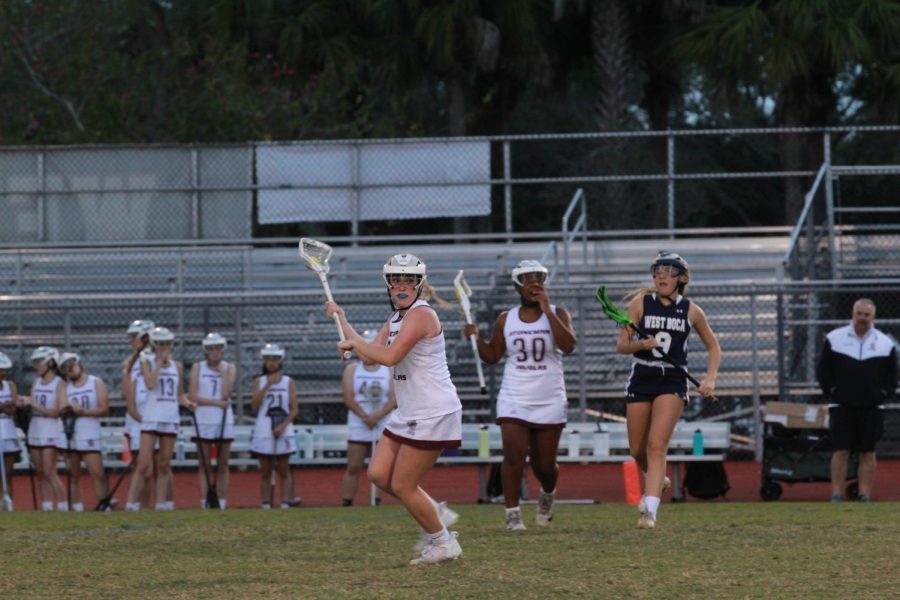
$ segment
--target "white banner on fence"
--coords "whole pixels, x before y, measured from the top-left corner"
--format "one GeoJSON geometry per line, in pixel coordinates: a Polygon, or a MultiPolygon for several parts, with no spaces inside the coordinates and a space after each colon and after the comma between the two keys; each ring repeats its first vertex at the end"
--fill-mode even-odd
{"type": "Polygon", "coordinates": [[[260,224],[272,223],[353,220],[354,194],[358,197],[359,220],[400,219],[486,215],[491,213],[490,190],[490,148],[488,142],[451,142],[406,144],[336,145],[261,146],[257,148],[257,182],[261,187],[282,186],[292,189],[261,190],[258,195],[258,220],[260,224]]]}

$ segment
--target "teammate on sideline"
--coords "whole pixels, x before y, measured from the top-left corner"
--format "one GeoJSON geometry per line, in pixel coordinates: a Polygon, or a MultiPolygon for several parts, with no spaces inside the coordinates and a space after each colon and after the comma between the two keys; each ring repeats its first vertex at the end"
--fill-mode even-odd
{"type": "Polygon", "coordinates": [[[158,440],[159,450],[155,457],[158,478],[155,509],[160,510],[174,510],[174,502],[166,499],[168,486],[164,483],[171,477],[171,458],[180,422],[179,405],[195,411],[196,405],[185,397],[183,386],[183,365],[171,357],[174,334],[166,327],[155,327],[150,332],[150,341],[155,350],[155,355],[146,349],[140,353],[141,376],[147,389],[146,411],[140,415],[141,435],[136,474],[129,490],[126,510],[133,511],[141,510],[140,498],[144,482],[152,472],[154,460],[154,448],[158,440]]]}
{"type": "Polygon", "coordinates": [[[666,456],[670,438],[689,398],[685,371],[661,360],[654,348],[660,347],[677,363],[687,368],[687,340],[693,327],[708,350],[707,372],[697,392],[705,397],[713,395],[721,356],[719,344],[701,308],[684,296],[690,281],[690,273],[686,261],[676,253],[661,251],[650,267],[654,283],[653,288],[641,288],[632,294],[627,309],[630,319],[641,327],[650,337],[638,339],[631,328],[622,328],[616,346],[617,353],[634,355],[631,374],[626,388],[627,424],[630,452],[645,475],[645,494],[639,505],[640,514],[638,528],[651,529],[655,527],[661,493],[666,485],[666,456]]]}
{"type": "Polygon", "coordinates": [[[420,295],[426,284],[426,265],[412,254],[399,254],[390,258],[383,268],[383,277],[387,286],[393,312],[372,343],[368,343],[348,324],[344,311],[335,303],[326,301],[326,314],[330,319],[337,313],[347,340],[338,344],[340,351],[352,350],[362,359],[392,367],[397,408],[391,413],[368,470],[369,479],[384,491],[398,498],[421,527],[424,533],[416,547],[422,554],[411,565],[435,563],[456,559],[463,553],[454,533],[446,528],[458,517],[444,505],[438,505],[419,485],[423,476],[434,465],[444,448],[461,446],[461,405],[447,365],[443,331],[437,314],[420,295]]]}
{"type": "MultiPolygon", "coordinates": [[[[203,454],[208,471],[212,472],[211,451],[215,444],[219,444],[216,468],[216,490],[219,501],[219,508],[226,509],[229,469],[228,459],[231,445],[234,439],[234,419],[230,399],[234,387],[236,375],[234,366],[222,359],[227,343],[226,339],[218,333],[210,333],[201,341],[206,359],[192,366],[189,381],[189,398],[197,405],[196,416],[200,437],[197,441],[200,450],[203,454]]],[[[206,509],[207,481],[201,462],[198,469],[201,495],[201,506],[206,509]]]]}
{"type": "Polygon", "coordinates": [[[84,508],[81,484],[81,461],[84,460],[92,480],[96,499],[105,498],[108,494],[108,485],[101,454],[101,428],[100,417],[108,415],[109,409],[107,387],[102,379],[88,373],[81,363],[81,359],[78,354],[66,352],[60,358],[60,367],[67,380],[67,405],[65,410],[70,410],[76,418],[70,449],[68,451],[72,482],[72,507],[75,512],[83,512],[84,508]]]}
{"type": "MultiPolygon", "coordinates": [[[[127,332],[132,351],[128,358],[123,361],[122,380],[119,388],[126,405],[125,430],[124,434],[134,461],[139,453],[140,445],[140,421],[142,413],[146,410],[146,396],[147,392],[141,373],[140,353],[150,346],[149,332],[156,326],[152,320],[135,320],[129,325],[127,332]]],[[[145,506],[150,506],[155,498],[156,483],[155,464],[149,476],[143,483],[143,494],[139,501],[145,506]]],[[[166,499],[171,501],[171,496],[166,499]]],[[[155,449],[158,449],[158,441],[155,449]]]]}
{"type": "Polygon", "coordinates": [[[557,454],[561,432],[567,420],[567,398],[564,381],[561,353],[569,354],[575,349],[576,341],[570,314],[561,307],[551,304],[546,289],[547,269],[536,260],[523,260],[512,270],[512,279],[521,298],[521,305],[502,312],[497,318],[490,341],[486,343],[481,339],[475,324],[465,326],[465,337],[476,336],[480,358],[489,364],[495,364],[507,353],[502,383],[497,400],[497,422],[501,427],[504,457],[501,470],[506,509],[506,526],[508,530],[526,530],[519,504],[522,476],[529,450],[532,470],[541,484],[536,524],[543,527],[548,526],[553,517],[553,508],[559,471],[557,454]]]}
{"type": "Polygon", "coordinates": [[[261,480],[260,485],[262,503],[261,508],[266,510],[271,508],[274,496],[272,477],[272,470],[275,469],[281,481],[282,498],[280,508],[285,509],[289,508],[294,499],[293,479],[290,475],[289,458],[296,450],[294,435],[293,421],[299,413],[296,385],[292,378],[282,373],[282,369],[285,350],[277,344],[267,342],[260,352],[263,363],[262,375],[256,378],[254,382],[251,404],[252,409],[258,412],[251,442],[251,452],[259,459],[261,480]],[[286,417],[273,429],[269,411],[280,409],[286,413],[286,417]]]}
{"type": "Polygon", "coordinates": [[[58,365],[59,353],[54,347],[42,346],[34,350],[31,356],[33,366],[38,376],[33,383],[30,396],[20,399],[25,406],[30,406],[33,412],[27,435],[32,463],[35,467],[41,496],[43,511],[53,511],[54,500],[58,511],[68,511],[65,489],[57,473],[58,446],[65,441],[62,424],[59,416],[66,403],[66,384],[60,376],[58,365]]]}
{"type": "Polygon", "coordinates": [[[9,372],[13,365],[11,359],[4,353],[0,352],[0,452],[5,463],[6,481],[10,498],[13,498],[13,467],[21,451],[21,443],[19,439],[14,420],[18,398],[17,388],[15,383],[9,379],[9,372]]]}
{"type": "MultiPolygon", "coordinates": [[[[396,399],[392,388],[390,368],[376,363],[372,360],[360,357],[359,361],[348,364],[344,371],[342,382],[344,402],[348,409],[348,421],[347,469],[343,479],[343,506],[351,506],[357,491],[359,475],[363,469],[365,456],[372,449],[373,441],[379,439],[386,423],[387,417],[396,407],[396,399]]],[[[372,342],[378,332],[367,330],[361,335],[366,342],[372,342]]],[[[376,491],[376,504],[381,502],[376,491]]]]}

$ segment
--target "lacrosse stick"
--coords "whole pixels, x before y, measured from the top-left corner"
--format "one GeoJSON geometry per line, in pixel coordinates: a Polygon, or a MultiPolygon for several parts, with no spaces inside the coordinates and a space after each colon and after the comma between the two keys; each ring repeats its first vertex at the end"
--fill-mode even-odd
{"type": "Polygon", "coordinates": [[[81,456],[73,457],[72,446],[72,438],[74,434],[75,424],[77,417],[72,411],[71,407],[67,407],[62,415],[62,419],[67,445],[66,461],[67,471],[66,481],[67,485],[67,504],[72,511],[72,464],[73,458],[79,461],[81,456]]]}
{"type": "MultiPolygon", "coordinates": [[[[270,420],[273,440],[273,451],[271,460],[270,495],[270,506],[274,509],[274,495],[277,467],[277,443],[278,439],[274,432],[285,420],[289,414],[284,409],[279,406],[268,407],[267,414],[270,420]]],[[[282,496],[284,496],[284,490],[282,490],[282,496]]]]}
{"type": "Polygon", "coordinates": [[[137,463],[137,456],[132,454],[132,459],[120,475],[116,482],[106,496],[98,501],[95,511],[104,512],[112,508],[114,497],[117,490],[127,475],[131,472],[132,468],[137,463]]]}
{"type": "MultiPolygon", "coordinates": [[[[596,298],[602,309],[605,315],[620,325],[629,327],[642,338],[651,337],[632,321],[625,310],[621,309],[609,300],[606,286],[600,285],[596,291],[596,298]]],[[[685,367],[676,363],[662,348],[657,347],[653,349],[663,361],[679,369],[684,373],[688,380],[692,383],[699,389],[700,384],[693,376],[689,374],[685,367]]],[[[717,396],[708,396],[711,401],[718,401],[717,396]]]]}
{"type": "Polygon", "coordinates": [[[0,511],[11,512],[13,511],[13,503],[9,491],[7,480],[5,460],[5,447],[4,449],[5,440],[0,439],[0,476],[2,476],[2,501],[0,501],[0,511]]]}
{"type": "Polygon", "coordinates": [[[203,450],[198,421],[197,421],[195,412],[191,411],[190,415],[194,425],[196,437],[196,446],[201,468],[203,469],[205,481],[207,486],[207,491],[205,501],[205,505],[207,509],[219,509],[219,501],[216,489],[215,484],[210,482],[210,464],[203,450]]]}
{"type": "MultiPolygon", "coordinates": [[[[333,298],[328,281],[327,276],[330,267],[328,261],[333,251],[331,246],[322,242],[308,238],[302,238],[299,243],[298,248],[300,257],[307,268],[315,272],[322,283],[327,300],[333,303],[333,298]]],[[[338,330],[339,335],[341,342],[346,341],[346,337],[341,326],[339,317],[336,313],[333,318],[338,330]]],[[[343,354],[343,358],[348,361],[353,354],[347,349],[343,354]]]]}
{"type": "MultiPolygon", "coordinates": [[[[471,305],[468,297],[473,293],[464,279],[463,270],[460,270],[454,280],[454,287],[456,296],[459,302],[467,324],[473,324],[471,313],[471,305]]],[[[481,394],[486,394],[487,392],[481,361],[477,346],[477,342],[475,336],[469,337],[474,354],[481,394]]]]}

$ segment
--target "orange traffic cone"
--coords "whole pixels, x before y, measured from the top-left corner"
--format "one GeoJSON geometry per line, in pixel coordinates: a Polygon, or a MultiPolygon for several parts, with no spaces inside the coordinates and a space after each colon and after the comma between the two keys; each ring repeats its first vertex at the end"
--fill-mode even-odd
{"type": "Polygon", "coordinates": [[[130,448],[130,444],[128,436],[123,436],[122,441],[123,448],[122,455],[123,460],[126,464],[130,464],[132,459],[132,454],[130,448]]]}
{"type": "Polygon", "coordinates": [[[639,468],[635,460],[629,460],[623,463],[623,477],[625,493],[625,502],[630,505],[638,505],[640,501],[641,493],[639,468]]]}

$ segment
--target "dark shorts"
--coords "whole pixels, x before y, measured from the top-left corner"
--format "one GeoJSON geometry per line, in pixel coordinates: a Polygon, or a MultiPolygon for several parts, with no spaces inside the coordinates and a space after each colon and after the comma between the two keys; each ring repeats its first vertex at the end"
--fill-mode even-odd
{"type": "Polygon", "coordinates": [[[836,406],[829,409],[829,420],[833,449],[863,452],[874,452],[877,443],[883,435],[884,419],[884,411],[879,408],[854,408],[843,406],[836,406]]]}
{"type": "Polygon", "coordinates": [[[685,402],[689,402],[687,379],[683,370],[669,366],[665,368],[655,367],[639,364],[634,364],[626,389],[626,403],[653,401],[657,396],[668,395],[674,395],[680,398],[685,402]]]}

